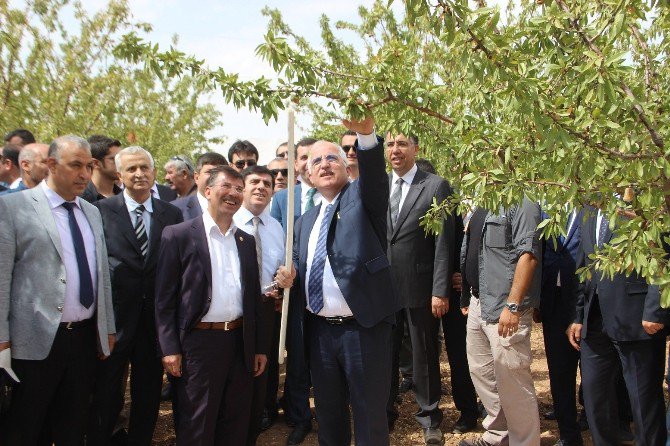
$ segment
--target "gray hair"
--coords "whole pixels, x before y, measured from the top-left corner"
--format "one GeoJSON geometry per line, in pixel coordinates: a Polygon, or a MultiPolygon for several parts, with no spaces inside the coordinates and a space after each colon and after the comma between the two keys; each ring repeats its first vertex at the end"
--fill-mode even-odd
{"type": "Polygon", "coordinates": [[[19,154],[19,159],[18,157],[19,164],[25,160],[30,162],[34,161],[35,157],[39,154],[39,148],[46,145],[39,143],[31,143],[23,147],[19,154]]]}
{"type": "Polygon", "coordinates": [[[195,170],[189,158],[184,155],[176,155],[172,156],[164,166],[166,170],[170,167],[174,167],[177,172],[185,171],[189,177],[193,178],[195,170]]]}
{"type": "Polygon", "coordinates": [[[123,155],[143,154],[149,159],[151,168],[153,171],[154,167],[154,160],[150,152],[143,148],[139,146],[130,146],[121,150],[116,154],[114,159],[115,163],[116,170],[120,172],[122,164],[121,163],[121,159],[123,155]]]}
{"type": "Polygon", "coordinates": [[[73,144],[79,148],[84,149],[90,153],[90,145],[86,139],[80,137],[75,135],[70,134],[55,138],[49,147],[48,156],[49,158],[53,158],[57,161],[60,161],[60,154],[62,150],[73,144]]]}
{"type": "Polygon", "coordinates": [[[348,166],[347,156],[341,146],[335,143],[329,141],[321,140],[314,143],[310,149],[308,154],[307,167],[308,173],[311,174],[312,172],[312,167],[311,163],[313,155],[312,153],[314,144],[315,145],[318,143],[322,143],[324,142],[332,145],[337,148],[339,156],[345,168],[348,166]]]}

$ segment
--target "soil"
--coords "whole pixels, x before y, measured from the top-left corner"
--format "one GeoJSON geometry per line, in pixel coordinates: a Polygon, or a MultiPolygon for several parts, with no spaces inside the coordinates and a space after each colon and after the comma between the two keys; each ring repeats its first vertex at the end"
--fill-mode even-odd
{"type": "MultiPolygon", "coordinates": [[[[541,446],[548,446],[553,445],[559,440],[556,421],[543,420],[542,414],[550,410],[551,402],[548,373],[541,330],[541,325],[535,325],[531,337],[533,356],[532,371],[539,403],[539,407],[541,422],[541,446]]],[[[413,418],[413,413],[417,410],[411,391],[402,395],[402,403],[400,407],[400,416],[391,435],[391,445],[404,446],[415,445],[420,446],[424,445],[422,432],[413,418]]],[[[454,405],[451,396],[451,387],[449,377],[449,368],[446,355],[443,350],[441,365],[443,390],[447,392],[443,397],[441,407],[444,412],[444,419],[441,428],[445,435],[445,445],[456,445],[463,439],[473,439],[482,434],[481,419],[477,431],[460,435],[450,433],[453,425],[458,418],[459,414],[454,405]]],[[[175,439],[172,423],[171,404],[163,402],[161,406],[158,422],[152,444],[162,446],[175,445],[175,439]]],[[[290,429],[285,423],[281,410],[280,415],[276,423],[269,429],[261,434],[257,442],[257,446],[266,446],[285,445],[290,429]]],[[[303,446],[314,446],[318,445],[316,430],[307,436],[303,446]]],[[[589,446],[593,444],[589,435],[586,431],[584,435],[585,445],[589,446]]],[[[283,382],[284,374],[282,368],[280,382],[283,382]]]]}

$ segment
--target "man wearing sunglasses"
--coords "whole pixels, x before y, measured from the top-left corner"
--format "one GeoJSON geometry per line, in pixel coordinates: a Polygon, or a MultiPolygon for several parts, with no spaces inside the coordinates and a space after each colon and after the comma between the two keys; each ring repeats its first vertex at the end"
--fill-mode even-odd
{"type": "Polygon", "coordinates": [[[277,193],[279,191],[288,187],[288,161],[284,158],[277,157],[270,162],[267,166],[274,178],[274,193],[277,193]]]}
{"type": "Polygon", "coordinates": [[[246,140],[243,141],[237,140],[230,148],[228,152],[228,160],[230,164],[236,171],[240,172],[244,170],[245,168],[256,165],[258,162],[259,154],[257,149],[252,143],[246,140]]]}
{"type": "Polygon", "coordinates": [[[356,142],[357,140],[356,133],[350,130],[349,130],[343,134],[341,138],[341,146],[347,156],[347,162],[350,169],[350,179],[353,181],[359,177],[358,161],[356,151],[356,142]]]}
{"type": "Polygon", "coordinates": [[[177,193],[178,197],[183,197],[193,195],[197,192],[197,187],[194,180],[194,169],[190,160],[185,155],[177,155],[170,158],[168,162],[164,166],[165,172],[166,170],[165,180],[169,187],[177,193]]]}

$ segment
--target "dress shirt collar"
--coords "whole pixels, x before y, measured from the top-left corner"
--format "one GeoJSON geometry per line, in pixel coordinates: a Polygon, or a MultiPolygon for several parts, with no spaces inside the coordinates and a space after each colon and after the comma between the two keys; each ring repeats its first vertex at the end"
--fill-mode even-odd
{"type": "MultiPolygon", "coordinates": [[[[45,194],[52,210],[60,206],[67,201],[56,192],[48,186],[46,180],[43,180],[40,184],[45,194]]],[[[77,195],[73,202],[75,205],[81,209],[80,199],[77,195]]]]}
{"type": "Polygon", "coordinates": [[[139,203],[134,200],[128,193],[125,188],[123,192],[124,195],[125,203],[129,213],[134,212],[137,207],[141,205],[144,205],[146,211],[153,214],[152,201],[151,193],[149,196],[143,203],[139,203]]]}
{"type": "Polygon", "coordinates": [[[151,188],[151,195],[156,198],[160,198],[160,195],[157,187],[157,183],[155,182],[154,182],[151,188]]]}
{"type": "Polygon", "coordinates": [[[413,165],[413,166],[406,174],[401,177],[397,175],[395,171],[392,171],[392,185],[393,183],[394,185],[398,178],[402,178],[405,184],[410,185],[411,185],[416,174],[418,170],[418,168],[416,164],[413,165]]]}
{"type": "Polygon", "coordinates": [[[336,203],[338,198],[341,193],[340,191],[333,199],[332,201],[329,201],[324,197],[321,198],[321,206],[320,213],[322,216],[325,212],[325,208],[329,205],[336,203]]]}
{"type": "Polygon", "coordinates": [[[14,180],[9,186],[9,189],[15,189],[19,187],[19,186],[22,182],[22,177],[19,176],[19,177],[14,180]]]}
{"type": "Polygon", "coordinates": [[[197,191],[196,196],[199,204],[203,213],[208,213],[208,207],[209,203],[206,197],[198,192],[197,191]]]}
{"type": "Polygon", "coordinates": [[[223,234],[220,229],[208,210],[203,213],[203,221],[206,233],[208,237],[212,234],[212,231],[221,235],[224,237],[228,236],[234,233],[237,228],[233,220],[231,223],[229,229],[223,234]]]}
{"type": "MultiPolygon", "coordinates": [[[[242,206],[235,215],[234,218],[236,225],[239,226],[250,223],[255,216],[251,211],[242,206]]],[[[264,226],[267,226],[269,218],[272,218],[267,211],[267,208],[259,215],[260,221],[264,226]]]]}

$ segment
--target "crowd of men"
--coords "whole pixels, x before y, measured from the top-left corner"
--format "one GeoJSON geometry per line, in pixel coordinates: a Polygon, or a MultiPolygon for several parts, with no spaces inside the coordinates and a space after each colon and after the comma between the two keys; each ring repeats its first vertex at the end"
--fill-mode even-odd
{"type": "Polygon", "coordinates": [[[482,417],[483,435],[461,439],[460,446],[540,445],[540,415],[531,370],[531,327],[541,321],[554,409],[544,416],[557,419],[561,446],[582,446],[582,429],[588,428],[596,445],[664,445],[667,437],[663,391],[667,310],[661,308],[659,289],[635,274],[608,277],[596,272],[580,283],[574,271],[593,262],[592,254],[612,240],[609,218],[596,208],[569,209],[568,225],[559,237],[542,241],[537,227],[546,216],[541,206],[526,199],[512,208],[474,209],[465,216],[445,213],[438,233],[427,232],[420,222],[432,205],[448,199],[454,191],[427,161],[419,159],[419,138],[391,131],[378,136],[372,118],[342,122],[348,129],[337,143],[304,138],[292,148],[282,143],[268,166],[260,166],[258,150],[248,141],[236,141],[226,156],[213,152],[201,154],[194,163],[185,155],[172,156],[163,167],[165,186],[156,182],[157,169],[150,151],[102,135],[57,137],[49,145],[37,143],[31,132],[21,129],[6,134],[0,166],[0,365],[15,377],[8,409],[0,414],[0,445],[150,445],[162,397],[171,398],[177,445],[255,445],[259,434],[276,423],[280,407],[291,430],[285,444],[300,445],[318,422],[318,444],[344,446],[354,443],[363,446],[387,446],[398,417],[399,393],[413,392],[417,408],[414,418],[427,446],[444,443],[440,357],[443,338],[451,372],[451,392],[460,417],[449,429],[458,434],[474,431],[482,417]],[[290,288],[286,333],[287,364],[284,391],[280,398],[278,355],[283,289],[290,288]],[[293,218],[293,265],[284,265],[288,223],[293,218]],[[296,173],[293,216],[288,214],[289,168],[296,173]],[[577,370],[581,370],[582,414],[577,413],[577,370]],[[127,389],[131,397],[127,419],[122,415],[127,389]],[[288,150],[295,150],[295,164],[289,167],[288,150]],[[316,421],[310,408],[310,394],[314,394],[316,421]]]}

